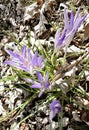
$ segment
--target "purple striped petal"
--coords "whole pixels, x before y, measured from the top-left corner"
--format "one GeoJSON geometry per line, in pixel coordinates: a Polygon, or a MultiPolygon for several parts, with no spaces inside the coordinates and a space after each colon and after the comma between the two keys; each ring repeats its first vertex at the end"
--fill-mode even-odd
{"type": "Polygon", "coordinates": [[[78,17],[78,18],[75,22],[74,26],[76,31],[77,31],[81,24],[85,19],[87,16],[87,14],[82,17],[78,17]]]}
{"type": "Polygon", "coordinates": [[[24,78],[25,81],[29,83],[34,83],[34,80],[26,78],[24,78]]]}
{"type": "Polygon", "coordinates": [[[56,31],[55,38],[55,43],[56,45],[60,37],[60,33],[61,29],[60,28],[56,31]]]}
{"type": "Polygon", "coordinates": [[[10,50],[6,50],[6,51],[11,57],[15,57],[19,55],[18,54],[10,50]]]}
{"type": "Polygon", "coordinates": [[[32,58],[32,63],[31,61],[32,65],[32,66],[36,66],[37,64],[37,58],[38,52],[35,52],[34,56],[32,58]]]}
{"type": "Polygon", "coordinates": [[[27,72],[27,68],[23,68],[22,65],[21,67],[19,63],[11,61],[5,61],[4,64],[10,65],[15,67],[19,69],[26,70],[27,72]]]}
{"type": "Polygon", "coordinates": [[[80,7],[76,13],[75,17],[74,18],[74,14],[71,10],[70,19],[70,20],[69,22],[68,14],[66,10],[66,7],[64,10],[64,31],[63,31],[61,36],[58,36],[58,33],[60,29],[58,30],[57,31],[55,35],[56,35],[55,38],[54,53],[56,49],[57,50],[62,47],[67,46],[70,44],[76,32],[80,26],[83,21],[84,21],[87,16],[87,14],[82,17],[80,13],[80,7]]]}
{"type": "Polygon", "coordinates": [[[25,58],[26,56],[26,46],[23,46],[22,49],[22,57],[25,58]]]}
{"type": "Polygon", "coordinates": [[[41,82],[43,81],[43,78],[40,72],[37,72],[37,76],[40,83],[41,82]]]}
{"type": "Polygon", "coordinates": [[[20,66],[20,69],[25,71],[29,73],[30,69],[29,71],[29,68],[28,68],[23,65],[24,66],[20,66]]]}
{"type": "Polygon", "coordinates": [[[50,83],[48,82],[46,82],[45,85],[45,91],[48,87],[49,88],[50,83]]]}
{"type": "Polygon", "coordinates": [[[19,66],[19,63],[12,61],[5,61],[4,64],[11,65],[17,67],[19,66]]]}
{"type": "Polygon", "coordinates": [[[47,71],[45,78],[45,82],[48,82],[49,74],[47,71]]]}
{"type": "Polygon", "coordinates": [[[56,113],[53,113],[55,112],[51,110],[50,113],[49,118],[52,122],[52,120],[56,115],[56,113]]]}
{"type": "Polygon", "coordinates": [[[38,57],[37,63],[38,67],[41,67],[42,65],[43,56],[39,56],[41,57],[38,57]]]}
{"type": "Polygon", "coordinates": [[[27,54],[27,59],[30,64],[31,62],[32,56],[31,51],[28,47],[27,54]]]}
{"type": "Polygon", "coordinates": [[[32,88],[41,88],[42,87],[40,83],[36,83],[36,84],[29,86],[32,88]]]}
{"type": "Polygon", "coordinates": [[[38,96],[39,97],[41,97],[43,93],[45,90],[43,89],[42,88],[38,96]]]}
{"type": "Polygon", "coordinates": [[[66,8],[64,8],[64,26],[65,26],[64,30],[68,29],[69,27],[69,23],[68,12],[67,13],[66,8]]]}
{"type": "MultiPolygon", "coordinates": [[[[70,15],[70,20],[69,31],[71,31],[73,27],[74,23],[74,13],[72,11],[70,15]]],[[[67,33],[68,33],[68,32],[67,31],[67,33]]]]}
{"type": "Polygon", "coordinates": [[[57,48],[59,45],[60,47],[63,46],[63,42],[65,38],[66,34],[66,31],[68,30],[64,30],[58,42],[57,48]]]}
{"type": "Polygon", "coordinates": [[[72,40],[76,31],[74,30],[76,29],[72,30],[71,32],[66,35],[65,40],[64,40],[62,45],[64,46],[67,45],[68,46],[72,40]]]}
{"type": "Polygon", "coordinates": [[[18,54],[17,53],[10,50],[6,50],[6,51],[11,57],[16,58],[22,62],[25,60],[18,54]]]}
{"type": "Polygon", "coordinates": [[[51,121],[52,121],[52,120],[56,115],[58,113],[61,111],[61,106],[60,101],[59,101],[55,99],[54,99],[50,105],[50,116],[49,117],[51,121]]]}

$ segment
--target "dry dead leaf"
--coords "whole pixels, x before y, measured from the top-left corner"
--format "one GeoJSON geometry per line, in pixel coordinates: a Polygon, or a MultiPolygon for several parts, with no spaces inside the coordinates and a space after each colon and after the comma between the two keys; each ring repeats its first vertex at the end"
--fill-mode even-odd
{"type": "Polygon", "coordinates": [[[20,130],[28,130],[28,128],[25,122],[23,122],[20,127],[20,130]]]}
{"type": "Polygon", "coordinates": [[[41,6],[43,4],[44,0],[37,0],[37,5],[41,6]]]}
{"type": "Polygon", "coordinates": [[[88,6],[89,4],[89,0],[86,0],[87,4],[88,6]]]}
{"type": "Polygon", "coordinates": [[[85,106],[89,106],[89,101],[85,99],[83,99],[83,102],[85,106]]]}
{"type": "Polygon", "coordinates": [[[88,39],[89,39],[89,23],[85,26],[84,30],[85,28],[84,35],[84,41],[88,39]]]}
{"type": "Polygon", "coordinates": [[[80,116],[81,120],[85,122],[89,122],[89,110],[85,110],[87,111],[82,111],[80,114],[80,116]]]}
{"type": "Polygon", "coordinates": [[[83,1],[81,0],[73,0],[71,1],[75,4],[74,5],[78,6],[83,5],[83,1]]]}

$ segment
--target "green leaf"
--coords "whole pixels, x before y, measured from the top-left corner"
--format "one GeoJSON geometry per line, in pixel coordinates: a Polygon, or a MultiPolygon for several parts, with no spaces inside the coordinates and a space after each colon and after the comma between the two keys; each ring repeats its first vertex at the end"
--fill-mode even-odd
{"type": "Polygon", "coordinates": [[[16,77],[14,76],[16,75],[11,75],[13,76],[2,77],[4,78],[0,79],[0,82],[4,82],[9,81],[9,80],[14,81],[16,77]]]}

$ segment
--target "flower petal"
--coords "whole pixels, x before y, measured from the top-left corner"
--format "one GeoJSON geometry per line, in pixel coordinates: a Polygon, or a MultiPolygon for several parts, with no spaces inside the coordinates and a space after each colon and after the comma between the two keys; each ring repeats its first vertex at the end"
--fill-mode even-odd
{"type": "Polygon", "coordinates": [[[45,82],[48,82],[49,74],[47,71],[45,78],[45,82]]]}
{"type": "Polygon", "coordinates": [[[43,81],[43,78],[40,72],[37,72],[37,76],[40,83],[41,82],[43,81]]]}
{"type": "MultiPolygon", "coordinates": [[[[74,15],[73,11],[71,11],[70,18],[70,20],[69,31],[71,31],[73,27],[74,23],[74,15]]],[[[68,32],[67,31],[67,33],[68,33],[68,32]]]]}
{"type": "Polygon", "coordinates": [[[36,67],[41,67],[42,65],[43,56],[39,56],[41,57],[38,57],[37,64],[38,66],[36,67]]]}
{"type": "Polygon", "coordinates": [[[27,54],[27,59],[30,64],[31,64],[32,56],[31,51],[28,47],[27,54]]]}
{"type": "Polygon", "coordinates": [[[56,49],[60,48],[60,47],[64,46],[63,42],[66,36],[66,31],[68,30],[64,30],[59,40],[58,41],[57,46],[56,44],[56,49]]]}
{"type": "Polygon", "coordinates": [[[56,115],[54,111],[52,109],[50,112],[49,118],[52,122],[52,120],[55,116],[56,115]]]}
{"type": "Polygon", "coordinates": [[[49,117],[51,121],[55,116],[57,116],[55,115],[61,111],[61,105],[59,101],[55,99],[51,102],[50,107],[50,117],[49,117]]]}
{"type": "Polygon", "coordinates": [[[45,90],[43,89],[41,89],[39,94],[38,97],[41,97],[42,95],[45,90]]]}
{"type": "Polygon", "coordinates": [[[80,7],[79,7],[75,15],[74,21],[74,23],[79,16],[80,12],[80,7]]]}
{"type": "Polygon", "coordinates": [[[14,52],[11,50],[6,50],[7,53],[12,57],[18,57],[18,54],[14,52]]]}
{"type": "Polygon", "coordinates": [[[56,31],[55,38],[55,43],[56,45],[60,37],[60,33],[61,29],[60,28],[56,31]]]}
{"type": "Polygon", "coordinates": [[[25,58],[26,56],[26,46],[23,46],[22,49],[22,57],[25,58]]]}
{"type": "Polygon", "coordinates": [[[46,82],[45,83],[45,90],[49,87],[50,83],[48,81],[46,82]]]}
{"type": "Polygon", "coordinates": [[[68,14],[66,10],[66,8],[64,8],[64,28],[65,26],[64,30],[68,29],[69,27],[69,21],[68,14]]]}
{"type": "Polygon", "coordinates": [[[34,88],[41,88],[42,87],[40,83],[37,83],[31,86],[29,87],[34,88]]]}
{"type": "Polygon", "coordinates": [[[37,58],[38,52],[35,52],[34,56],[32,58],[31,64],[33,67],[37,65],[37,58]]]}

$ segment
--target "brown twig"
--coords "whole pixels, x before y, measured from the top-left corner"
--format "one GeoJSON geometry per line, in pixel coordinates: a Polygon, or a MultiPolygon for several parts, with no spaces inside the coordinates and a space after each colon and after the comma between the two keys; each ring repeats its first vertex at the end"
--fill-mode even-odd
{"type": "Polygon", "coordinates": [[[51,82],[51,85],[57,80],[60,78],[64,78],[63,77],[65,73],[66,72],[70,70],[75,66],[78,65],[82,60],[83,62],[83,59],[89,54],[88,50],[86,53],[85,51],[85,54],[79,57],[75,62],[70,65],[67,65],[62,68],[62,69],[57,72],[57,74],[56,74],[51,82]]]}

